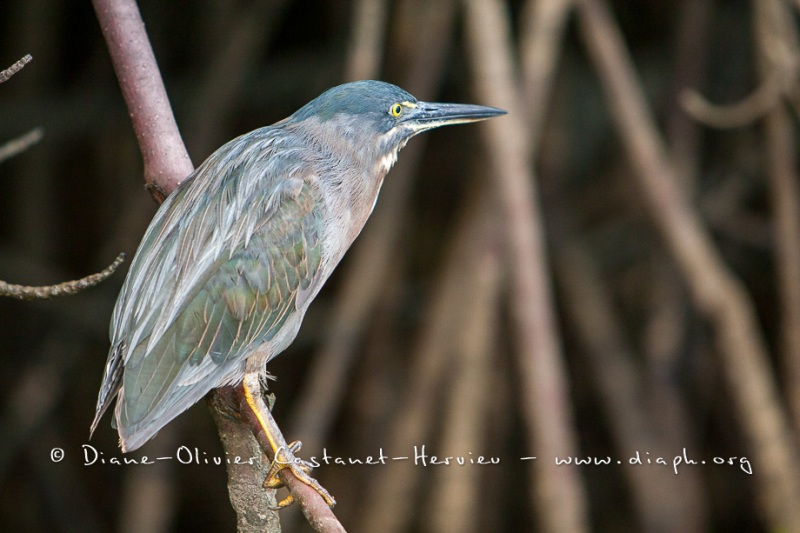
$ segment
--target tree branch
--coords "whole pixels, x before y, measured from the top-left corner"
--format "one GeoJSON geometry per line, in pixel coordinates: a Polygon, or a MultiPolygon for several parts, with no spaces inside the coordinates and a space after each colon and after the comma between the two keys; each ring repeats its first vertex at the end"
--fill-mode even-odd
{"type": "Polygon", "coordinates": [[[5,296],[21,300],[30,300],[47,299],[60,296],[75,294],[83,290],[96,285],[100,283],[112,275],[122,263],[126,257],[124,253],[118,256],[111,265],[99,273],[93,274],[77,280],[73,280],[50,286],[27,286],[11,284],[4,281],[0,280],[0,296],[5,296]]]}
{"type": "MultiPolygon", "coordinates": [[[[772,211],[777,292],[780,308],[780,332],[781,352],[790,411],[796,432],[800,432],[800,330],[797,326],[800,320],[800,189],[798,185],[796,132],[789,109],[782,101],[766,115],[764,123],[766,154],[768,161],[768,178],[772,211]]],[[[789,4],[764,0],[764,4],[755,7],[761,15],[757,19],[755,39],[758,49],[758,61],[760,69],[767,72],[775,66],[775,48],[788,51],[790,55],[797,57],[800,52],[800,44],[789,4]]]]}
{"type": "MultiPolygon", "coordinates": [[[[135,0],[93,0],[93,4],[104,35],[144,160],[144,176],[146,187],[159,203],[176,188],[178,184],[192,172],[193,167],[178,129],[149,40],[135,0]]],[[[243,501],[263,503],[262,499],[252,493],[248,484],[234,485],[233,480],[243,480],[241,476],[229,474],[229,493],[239,516],[239,525],[248,524],[248,530],[265,530],[267,526],[268,508],[245,508],[240,505],[243,501]]],[[[323,506],[333,516],[318,493],[304,496],[300,494],[307,486],[297,480],[290,471],[284,470],[280,476],[298,501],[310,500],[303,509],[312,526],[318,527],[329,522],[327,515],[314,515],[323,506]]],[[[235,445],[237,451],[247,449],[247,439],[252,440],[254,435],[245,430],[248,426],[257,428],[251,424],[223,424],[220,428],[223,445],[235,445]]],[[[215,420],[220,421],[223,415],[215,413],[215,420]]],[[[211,405],[219,406],[212,398],[211,405]]]]}
{"type": "Polygon", "coordinates": [[[159,203],[186,177],[192,172],[193,167],[176,124],[171,106],[136,2],[132,0],[92,0],[131,119],[143,158],[145,185],[159,203]]]}
{"type": "MultiPolygon", "coordinates": [[[[320,533],[344,533],[344,529],[328,505],[314,489],[296,478],[289,468],[278,471],[278,475],[283,483],[289,490],[311,526],[320,533]]],[[[233,407],[245,424],[251,428],[253,435],[270,462],[275,459],[271,444],[260,423],[254,411],[250,409],[244,393],[243,384],[232,387],[223,387],[218,389],[213,393],[216,397],[218,403],[221,399],[228,405],[233,407]]],[[[289,447],[282,435],[274,435],[278,449],[289,447]]]]}
{"type": "Polygon", "coordinates": [[[32,56],[28,54],[16,62],[10,67],[0,72],[0,83],[5,82],[18,72],[28,63],[32,60],[32,56]]]}
{"type": "MultiPolygon", "coordinates": [[[[515,81],[516,76],[507,11],[499,0],[467,0],[466,5],[466,34],[475,87],[480,99],[507,110],[508,116],[482,124],[508,232],[507,240],[512,310],[519,347],[516,354],[522,386],[523,411],[529,444],[544,458],[574,454],[578,448],[565,366],[556,324],[542,219],[533,169],[529,158],[528,131],[522,111],[520,90],[515,81]]],[[[547,531],[579,532],[588,530],[588,513],[585,490],[577,467],[556,466],[547,461],[540,461],[535,468],[532,499],[539,513],[541,528],[547,531]]]]}
{"type": "MultiPolygon", "coordinates": [[[[21,300],[29,300],[46,299],[66,295],[71,295],[98,284],[112,275],[124,260],[126,254],[120,254],[111,265],[99,273],[93,274],[80,279],[49,286],[28,286],[12,284],[0,280],[0,295],[21,300]]],[[[41,128],[36,128],[26,134],[5,144],[0,147],[0,162],[10,158],[26,150],[41,139],[43,134],[41,128]]],[[[6,81],[32,60],[32,55],[26,55],[9,68],[0,72],[0,83],[6,81]]]]}
{"type": "Polygon", "coordinates": [[[15,156],[25,151],[33,145],[40,141],[43,135],[43,129],[37,127],[29,132],[0,146],[0,163],[15,156]]]}
{"type": "Polygon", "coordinates": [[[763,117],[780,103],[784,97],[789,98],[796,90],[800,76],[800,53],[794,19],[789,6],[783,0],[753,0],[752,5],[756,21],[756,41],[759,46],[762,80],[756,90],[739,102],[724,106],[712,104],[696,91],[687,89],[682,95],[681,100],[687,112],[697,120],[709,125],[721,128],[729,128],[743,126],[763,117]]]}
{"type": "Polygon", "coordinates": [[[579,5],[581,32],[601,80],[612,115],[633,165],[644,198],[656,225],[661,232],[688,285],[695,304],[715,328],[721,361],[739,417],[753,454],[763,473],[756,478],[759,504],[771,529],[788,529],[800,523],[800,463],[792,440],[787,417],[779,399],[764,340],[758,327],[753,306],[745,289],[726,265],[713,244],[711,237],[679,186],[679,180],[667,157],[667,151],[649,111],[620,32],[603,0],[580,0],[579,5]]]}
{"type": "MultiPolygon", "coordinates": [[[[306,377],[300,401],[293,412],[291,434],[303,435],[304,441],[315,447],[323,440],[336,416],[347,388],[346,379],[355,359],[357,344],[384,286],[399,236],[412,186],[412,180],[428,138],[420,137],[405,149],[401,161],[392,171],[392,179],[386,182],[381,193],[380,206],[372,216],[362,234],[348,253],[350,268],[343,272],[342,288],[337,296],[330,322],[323,335],[320,352],[306,377]]],[[[414,43],[412,66],[403,83],[408,90],[419,96],[436,92],[454,22],[455,5],[453,0],[443,0],[433,3],[422,0],[412,7],[419,16],[419,23],[414,26],[414,43]]],[[[353,65],[359,61],[351,55],[346,63],[353,65]]],[[[370,76],[379,74],[376,69],[370,76]]],[[[360,74],[369,75],[363,69],[360,74]]]]}

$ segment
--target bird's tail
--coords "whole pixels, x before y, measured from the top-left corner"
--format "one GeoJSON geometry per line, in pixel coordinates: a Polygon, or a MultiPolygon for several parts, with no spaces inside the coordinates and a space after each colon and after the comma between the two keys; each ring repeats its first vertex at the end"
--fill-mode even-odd
{"type": "Polygon", "coordinates": [[[105,369],[102,384],[99,392],[95,416],[90,428],[90,439],[100,420],[120,390],[122,382],[122,375],[125,347],[125,343],[119,343],[111,348],[105,369]]]}

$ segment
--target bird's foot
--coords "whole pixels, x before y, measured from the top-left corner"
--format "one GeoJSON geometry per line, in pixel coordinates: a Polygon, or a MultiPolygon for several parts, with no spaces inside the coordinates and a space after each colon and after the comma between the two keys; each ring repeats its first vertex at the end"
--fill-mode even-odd
{"type": "MultiPolygon", "coordinates": [[[[297,479],[310,487],[320,495],[329,507],[333,507],[336,502],[332,495],[314,478],[309,475],[314,465],[293,455],[299,451],[302,445],[301,441],[294,441],[286,447],[282,447],[277,450],[264,483],[264,488],[276,489],[285,486],[278,474],[285,469],[289,469],[297,479]]],[[[286,508],[294,502],[294,497],[290,494],[278,503],[277,509],[286,508]]]]}

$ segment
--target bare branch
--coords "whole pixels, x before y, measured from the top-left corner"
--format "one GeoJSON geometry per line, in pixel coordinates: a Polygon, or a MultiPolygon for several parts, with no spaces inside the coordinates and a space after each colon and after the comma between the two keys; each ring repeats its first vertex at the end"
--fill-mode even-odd
{"type": "MultiPolygon", "coordinates": [[[[791,413],[796,431],[800,431],[800,328],[795,327],[800,321],[800,209],[800,198],[796,132],[789,109],[782,104],[771,109],[764,121],[770,192],[773,217],[774,250],[778,289],[776,293],[780,304],[781,323],[780,328],[782,357],[786,376],[785,380],[791,413]]],[[[758,61],[761,71],[768,71],[774,63],[775,50],[785,50],[788,55],[797,55],[800,45],[794,21],[786,25],[782,18],[793,18],[788,4],[770,2],[772,9],[768,6],[756,7],[759,14],[756,26],[756,42],[759,54],[758,61]]]]}
{"type": "Polygon", "coordinates": [[[753,9],[756,20],[756,41],[759,46],[762,80],[758,88],[742,101],[726,106],[718,106],[710,103],[696,91],[688,90],[682,94],[681,99],[685,109],[698,120],[712,126],[726,128],[743,126],[763,117],[785,98],[791,99],[800,78],[800,50],[795,23],[788,5],[782,0],[753,0],[753,9]]]}
{"type": "Polygon", "coordinates": [[[125,99],[143,158],[145,184],[159,203],[186,177],[192,172],[193,166],[180,135],[146,31],[135,0],[93,0],[93,4],[125,99]]]}
{"type": "MultiPolygon", "coordinates": [[[[542,221],[533,169],[530,163],[525,118],[522,109],[511,47],[511,31],[506,8],[497,0],[467,0],[466,5],[466,35],[476,92],[481,100],[508,110],[508,116],[482,125],[486,143],[507,225],[511,303],[519,345],[516,355],[520,376],[528,442],[541,456],[550,457],[573,454],[578,448],[565,368],[556,324],[542,221]]],[[[585,531],[588,527],[588,514],[585,491],[578,468],[543,462],[536,465],[531,497],[539,512],[541,530],[571,532],[585,531]]]]}
{"type": "Polygon", "coordinates": [[[32,60],[32,56],[29,53],[15,63],[10,67],[0,72],[0,83],[5,82],[18,72],[27,64],[32,60]]]}
{"type": "Polygon", "coordinates": [[[387,10],[387,0],[358,0],[354,10],[354,20],[349,47],[348,60],[345,72],[345,80],[350,81],[375,78],[381,64],[385,31],[385,21],[387,10]]]}
{"type": "Polygon", "coordinates": [[[748,125],[762,117],[781,101],[781,89],[775,74],[766,78],[756,90],[744,99],[736,103],[723,106],[711,103],[697,91],[690,89],[684,90],[680,97],[680,101],[687,113],[699,121],[707,125],[719,128],[734,128],[748,125]]]}
{"type": "Polygon", "coordinates": [[[33,145],[40,141],[43,136],[43,132],[42,128],[36,128],[27,133],[0,146],[0,162],[11,158],[20,153],[25,151],[33,145]]]}
{"type": "Polygon", "coordinates": [[[759,502],[771,529],[787,529],[800,523],[800,465],[786,414],[780,403],[764,340],[758,326],[752,304],[745,289],[726,265],[714,245],[698,214],[690,205],[679,185],[679,180],[667,157],[666,147],[657,130],[620,32],[604,0],[582,0],[579,4],[581,31],[604,88],[611,112],[631,160],[643,194],[655,223],[661,232],[689,287],[695,304],[715,327],[723,371],[727,378],[739,417],[753,454],[764,473],[757,479],[759,502]]]}
{"type": "MultiPolygon", "coordinates": [[[[331,509],[318,492],[305,483],[297,479],[290,469],[286,468],[279,471],[278,475],[283,483],[289,490],[295,502],[300,508],[311,526],[320,533],[344,533],[344,529],[331,509]]],[[[220,388],[217,394],[227,396],[229,404],[236,408],[240,417],[250,429],[270,462],[275,459],[271,441],[266,434],[254,411],[250,408],[244,392],[243,384],[237,386],[220,388]]],[[[288,449],[289,447],[282,434],[272,434],[277,449],[288,449]]]]}
{"type": "Polygon", "coordinates": [[[83,278],[50,286],[27,286],[11,284],[0,280],[0,296],[5,296],[21,300],[32,300],[47,299],[60,296],[75,294],[90,287],[97,285],[112,275],[122,263],[125,258],[125,254],[121,253],[114,261],[114,262],[101,272],[87,276],[83,278]]]}
{"type": "MultiPolygon", "coordinates": [[[[392,419],[386,440],[392,449],[407,450],[431,437],[435,420],[430,414],[431,406],[436,404],[440,388],[455,355],[454,342],[461,334],[472,297],[472,283],[477,275],[475,271],[476,258],[480,253],[479,240],[474,237],[483,231],[482,227],[491,213],[484,199],[488,196],[489,189],[485,180],[475,184],[475,188],[465,201],[456,232],[449,245],[442,270],[434,284],[435,290],[423,321],[423,326],[413,348],[408,373],[413,379],[397,402],[403,406],[392,419]]],[[[401,468],[396,464],[376,471],[370,480],[366,503],[357,528],[361,531],[402,531],[410,529],[414,510],[413,504],[415,491],[423,472],[415,468],[401,468]]]]}
{"type": "MultiPolygon", "coordinates": [[[[392,172],[392,179],[385,183],[381,196],[381,204],[349,254],[350,268],[343,272],[342,290],[338,295],[331,321],[325,332],[321,350],[313,367],[308,373],[300,401],[293,414],[291,434],[301,435],[313,447],[322,441],[336,416],[335,411],[340,405],[346,390],[346,378],[355,358],[359,336],[368,323],[368,317],[381,293],[396,244],[411,189],[413,175],[428,137],[421,137],[405,149],[401,162],[392,172]]],[[[420,1],[409,7],[419,14],[420,23],[415,26],[416,36],[412,65],[404,86],[414,94],[421,95],[435,92],[445,59],[445,51],[451,35],[456,5],[453,0],[441,0],[435,3],[420,1]]],[[[350,58],[347,63],[353,63],[356,59],[350,58]]]]}
{"type": "MultiPolygon", "coordinates": [[[[192,172],[193,167],[177,127],[153,52],[135,0],[93,0],[94,5],[131,118],[144,161],[144,176],[146,185],[158,202],[162,201],[187,176],[192,172]]],[[[313,515],[323,512],[317,503],[306,503],[316,497],[324,506],[328,514],[333,515],[318,493],[304,495],[305,484],[299,482],[290,474],[282,474],[282,478],[303,509],[311,525],[328,523],[327,514],[313,515]]],[[[229,492],[235,504],[245,501],[251,488],[248,484],[235,484],[241,477],[232,475],[229,479],[229,492]]],[[[266,527],[269,514],[266,508],[251,510],[248,516],[258,518],[262,528],[266,527]]],[[[239,431],[234,436],[245,440],[253,437],[239,431]]],[[[263,447],[265,440],[255,437],[263,447]]],[[[231,444],[229,439],[223,438],[223,444],[231,444]]],[[[236,507],[237,512],[242,512],[242,508],[236,507]]],[[[236,446],[245,446],[241,441],[236,446]]],[[[240,514],[240,524],[244,518],[240,514]]]]}

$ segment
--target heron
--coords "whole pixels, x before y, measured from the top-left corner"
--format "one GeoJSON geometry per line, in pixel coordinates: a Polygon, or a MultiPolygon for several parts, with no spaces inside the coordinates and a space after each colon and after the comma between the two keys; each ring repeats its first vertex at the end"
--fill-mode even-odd
{"type": "MultiPolygon", "coordinates": [[[[277,426],[262,398],[262,384],[268,362],[287,348],[296,337],[306,311],[371,215],[385,177],[412,136],[441,126],[479,121],[505,114],[501,109],[479,105],[421,102],[398,86],[378,81],[358,81],[331,88],[282,121],[239,136],[216,150],[166,198],[153,218],[137,250],[113,310],[110,327],[110,347],[90,434],[116,397],[113,421],[124,453],[134,450],[156,435],[160,429],[215,388],[240,384],[271,445],[277,426]]],[[[287,467],[302,481],[314,487],[331,506],[334,500],[293,456],[298,446],[273,451],[274,458],[268,485],[275,486],[276,472],[287,467]]]]}

